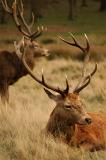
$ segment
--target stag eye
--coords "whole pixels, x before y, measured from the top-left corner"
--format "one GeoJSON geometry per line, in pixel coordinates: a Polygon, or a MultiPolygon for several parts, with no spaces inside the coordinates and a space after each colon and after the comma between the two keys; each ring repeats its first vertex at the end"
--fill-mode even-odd
{"type": "Polygon", "coordinates": [[[69,105],[65,105],[65,109],[71,109],[71,106],[69,105]]]}

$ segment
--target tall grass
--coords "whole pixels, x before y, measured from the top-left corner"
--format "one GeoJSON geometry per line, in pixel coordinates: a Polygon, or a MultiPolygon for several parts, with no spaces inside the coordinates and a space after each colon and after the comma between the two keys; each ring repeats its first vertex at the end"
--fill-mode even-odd
{"type": "MultiPolygon", "coordinates": [[[[95,153],[86,152],[80,149],[70,147],[62,142],[53,139],[53,137],[49,137],[45,134],[44,129],[49,118],[49,116],[55,105],[46,95],[43,90],[42,87],[35,82],[28,76],[23,78],[17,82],[14,86],[10,87],[10,101],[9,105],[4,106],[0,103],[0,160],[31,160],[35,159],[42,160],[64,160],[64,159],[68,160],[72,159],[73,160],[105,160],[106,156],[106,152],[104,151],[95,152],[95,153]]],[[[80,76],[81,66],[82,62],[75,61],[70,59],[71,60],[59,59],[61,60],[56,59],[51,61],[48,61],[43,59],[38,62],[34,72],[36,74],[40,77],[41,69],[43,65],[45,76],[49,84],[57,85],[63,88],[65,83],[64,73],[68,75],[69,82],[75,85],[79,76],[80,76]]],[[[92,80],[91,85],[86,88],[82,93],[81,96],[83,100],[86,105],[86,110],[89,111],[96,112],[100,111],[105,112],[106,110],[105,106],[106,104],[105,95],[106,97],[106,88],[105,84],[106,80],[106,75],[104,74],[105,70],[105,62],[100,62],[99,64],[98,71],[95,76],[92,80]]],[[[91,64],[89,68],[92,68],[91,64]]]]}

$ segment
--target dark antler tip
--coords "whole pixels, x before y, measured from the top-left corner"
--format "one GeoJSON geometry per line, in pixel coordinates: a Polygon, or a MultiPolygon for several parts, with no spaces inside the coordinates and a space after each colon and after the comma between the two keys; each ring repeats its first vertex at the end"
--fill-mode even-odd
{"type": "Polygon", "coordinates": [[[68,94],[69,90],[69,85],[68,80],[66,75],[66,88],[63,92],[65,93],[63,94],[68,94]]]}
{"type": "Polygon", "coordinates": [[[96,68],[97,70],[98,65],[99,64],[95,63],[96,68]]]}
{"type": "Polygon", "coordinates": [[[42,73],[42,83],[44,84],[45,83],[44,76],[42,73]]]}

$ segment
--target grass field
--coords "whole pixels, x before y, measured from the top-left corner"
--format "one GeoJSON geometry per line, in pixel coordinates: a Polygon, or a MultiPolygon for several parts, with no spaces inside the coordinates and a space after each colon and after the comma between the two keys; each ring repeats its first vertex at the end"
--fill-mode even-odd
{"type": "MultiPolygon", "coordinates": [[[[106,13],[101,13],[97,12],[98,4],[97,2],[92,2],[93,7],[80,10],[78,10],[78,15],[76,21],[70,22],[67,19],[66,14],[63,3],[61,5],[58,16],[54,15],[54,10],[50,8],[50,14],[46,14],[45,19],[41,19],[38,23],[43,24],[48,27],[48,32],[44,34],[44,36],[38,40],[43,43],[51,41],[54,43],[44,44],[49,48],[52,55],[48,60],[43,58],[38,61],[34,70],[34,73],[40,77],[42,68],[44,68],[45,77],[50,84],[56,85],[64,88],[65,82],[65,75],[67,73],[70,84],[76,84],[81,73],[82,61],[82,53],[78,50],[74,48],[70,47],[66,45],[56,37],[61,34],[64,37],[68,39],[70,38],[68,34],[69,31],[75,34],[75,35],[81,43],[83,45],[85,45],[84,40],[82,33],[87,33],[90,41],[91,46],[91,50],[92,60],[89,65],[88,68],[92,69],[95,61],[99,62],[98,63],[98,70],[91,82],[91,84],[81,93],[81,97],[86,106],[86,110],[92,112],[98,111],[106,112],[106,56],[106,13]]],[[[55,103],[50,100],[46,95],[41,86],[35,82],[28,76],[26,76],[19,80],[17,83],[10,87],[10,103],[4,107],[1,103],[0,106],[0,160],[106,160],[106,151],[100,151],[92,153],[83,151],[82,149],[72,148],[61,142],[55,140],[51,137],[45,137],[43,131],[49,118],[51,112],[55,106],[55,103]]],[[[20,34],[17,31],[11,21],[5,25],[0,26],[0,48],[3,49],[13,50],[13,41],[21,38],[20,34]]],[[[55,10],[57,10],[58,6],[54,6],[55,10]]],[[[66,8],[67,10],[67,3],[66,8]]]]}

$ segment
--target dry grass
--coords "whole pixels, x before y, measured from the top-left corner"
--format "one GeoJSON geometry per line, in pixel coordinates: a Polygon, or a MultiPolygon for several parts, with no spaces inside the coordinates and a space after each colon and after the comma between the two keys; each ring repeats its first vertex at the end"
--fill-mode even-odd
{"type": "MultiPolygon", "coordinates": [[[[50,59],[64,58],[66,59],[70,58],[74,60],[83,60],[84,56],[84,54],[78,49],[67,45],[63,43],[64,44],[59,43],[57,44],[52,44],[47,46],[51,53],[51,54],[49,58],[50,59]]],[[[91,55],[91,59],[95,61],[103,61],[106,57],[106,45],[92,45],[91,48],[90,52],[92,53],[91,55]]]]}
{"type": "MultiPolygon", "coordinates": [[[[52,101],[48,99],[41,86],[35,82],[28,76],[23,78],[16,84],[10,88],[10,104],[6,106],[0,105],[0,160],[61,160],[92,160],[106,160],[106,152],[102,151],[97,152],[93,153],[85,152],[79,149],[69,147],[65,144],[61,142],[56,141],[51,137],[46,137],[44,134],[44,129],[50,114],[53,109],[55,105],[52,101]]],[[[56,59],[51,61],[43,60],[39,61],[34,72],[40,76],[42,66],[44,69],[45,76],[49,83],[50,83],[64,87],[64,76],[66,72],[70,81],[75,80],[74,85],[77,81],[74,79],[78,78],[80,74],[81,66],[81,62],[71,60],[61,59],[60,60],[56,59]]],[[[98,71],[93,79],[91,84],[82,94],[83,100],[87,107],[86,108],[87,111],[106,111],[106,98],[105,100],[106,92],[106,76],[105,72],[106,66],[105,60],[104,62],[100,62],[98,67],[98,71]]]]}

